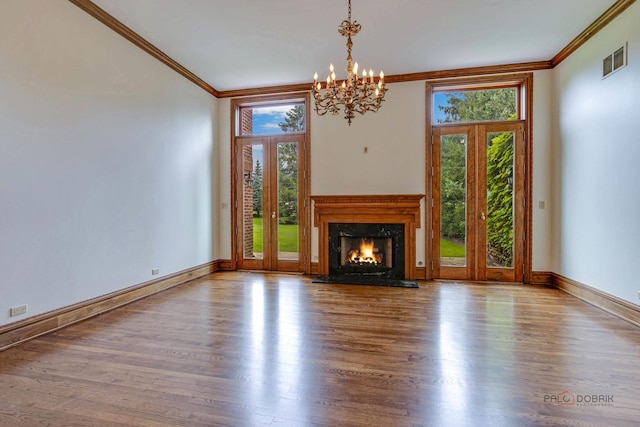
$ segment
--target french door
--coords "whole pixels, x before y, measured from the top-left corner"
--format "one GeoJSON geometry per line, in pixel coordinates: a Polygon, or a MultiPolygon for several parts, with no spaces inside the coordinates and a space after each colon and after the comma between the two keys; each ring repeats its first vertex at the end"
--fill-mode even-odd
{"type": "Polygon", "coordinates": [[[304,199],[304,179],[305,156],[301,153],[304,148],[304,134],[288,134],[264,137],[236,137],[236,216],[236,256],[238,268],[248,269],[288,271],[304,271],[304,261],[301,256],[301,248],[305,248],[304,199]]]}
{"type": "Polygon", "coordinates": [[[520,122],[497,122],[488,124],[434,126],[432,132],[433,189],[433,230],[432,249],[434,278],[471,280],[523,281],[524,265],[525,172],[524,124],[520,122]]]}

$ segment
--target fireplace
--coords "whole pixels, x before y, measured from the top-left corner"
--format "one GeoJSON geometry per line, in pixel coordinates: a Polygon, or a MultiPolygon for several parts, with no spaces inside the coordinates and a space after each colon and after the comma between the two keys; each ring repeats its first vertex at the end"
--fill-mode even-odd
{"type": "Polygon", "coordinates": [[[405,279],[404,244],[404,224],[364,223],[329,223],[329,230],[328,254],[329,260],[329,276],[374,276],[398,279],[405,279]]]}
{"type": "Polygon", "coordinates": [[[317,273],[321,275],[345,277],[360,276],[378,276],[398,280],[416,278],[416,228],[420,226],[420,202],[425,195],[402,195],[327,195],[311,196],[314,203],[314,224],[318,229],[318,256],[317,273]],[[350,262],[346,257],[351,253],[350,262]],[[372,243],[374,248],[368,248],[372,243]]]}

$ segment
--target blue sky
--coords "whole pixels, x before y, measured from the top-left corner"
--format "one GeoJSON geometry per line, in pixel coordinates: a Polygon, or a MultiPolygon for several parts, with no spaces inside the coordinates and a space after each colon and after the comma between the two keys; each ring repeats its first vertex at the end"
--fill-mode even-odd
{"type": "Polygon", "coordinates": [[[437,107],[440,105],[448,105],[446,98],[446,92],[436,92],[434,95],[434,103],[433,107],[434,123],[438,123],[438,120],[443,120],[445,116],[443,112],[437,107]]]}
{"type": "Polygon", "coordinates": [[[264,107],[253,107],[253,134],[257,135],[272,134],[279,134],[284,133],[277,124],[284,121],[284,119],[286,112],[292,109],[294,105],[288,104],[290,105],[283,105],[264,107]]]}

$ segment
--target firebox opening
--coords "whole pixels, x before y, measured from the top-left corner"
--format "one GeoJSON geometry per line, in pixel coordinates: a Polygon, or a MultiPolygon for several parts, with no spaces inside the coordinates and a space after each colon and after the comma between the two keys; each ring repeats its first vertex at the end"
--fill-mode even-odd
{"type": "Polygon", "coordinates": [[[381,238],[351,237],[341,236],[341,265],[358,266],[384,266],[390,268],[393,266],[392,261],[393,261],[392,254],[393,248],[392,244],[393,238],[381,238]]]}

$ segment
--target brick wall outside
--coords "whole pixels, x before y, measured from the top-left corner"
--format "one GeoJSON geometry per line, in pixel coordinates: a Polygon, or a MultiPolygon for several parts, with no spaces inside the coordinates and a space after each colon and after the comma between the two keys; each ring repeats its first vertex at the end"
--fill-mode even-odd
{"type": "MultiPolygon", "coordinates": [[[[244,178],[247,173],[253,174],[253,158],[251,145],[242,147],[242,171],[243,201],[242,205],[243,213],[243,231],[244,253],[244,258],[252,258],[254,255],[253,240],[253,189],[249,182],[248,184],[244,178]]],[[[241,109],[241,135],[252,135],[252,109],[241,109]]]]}

